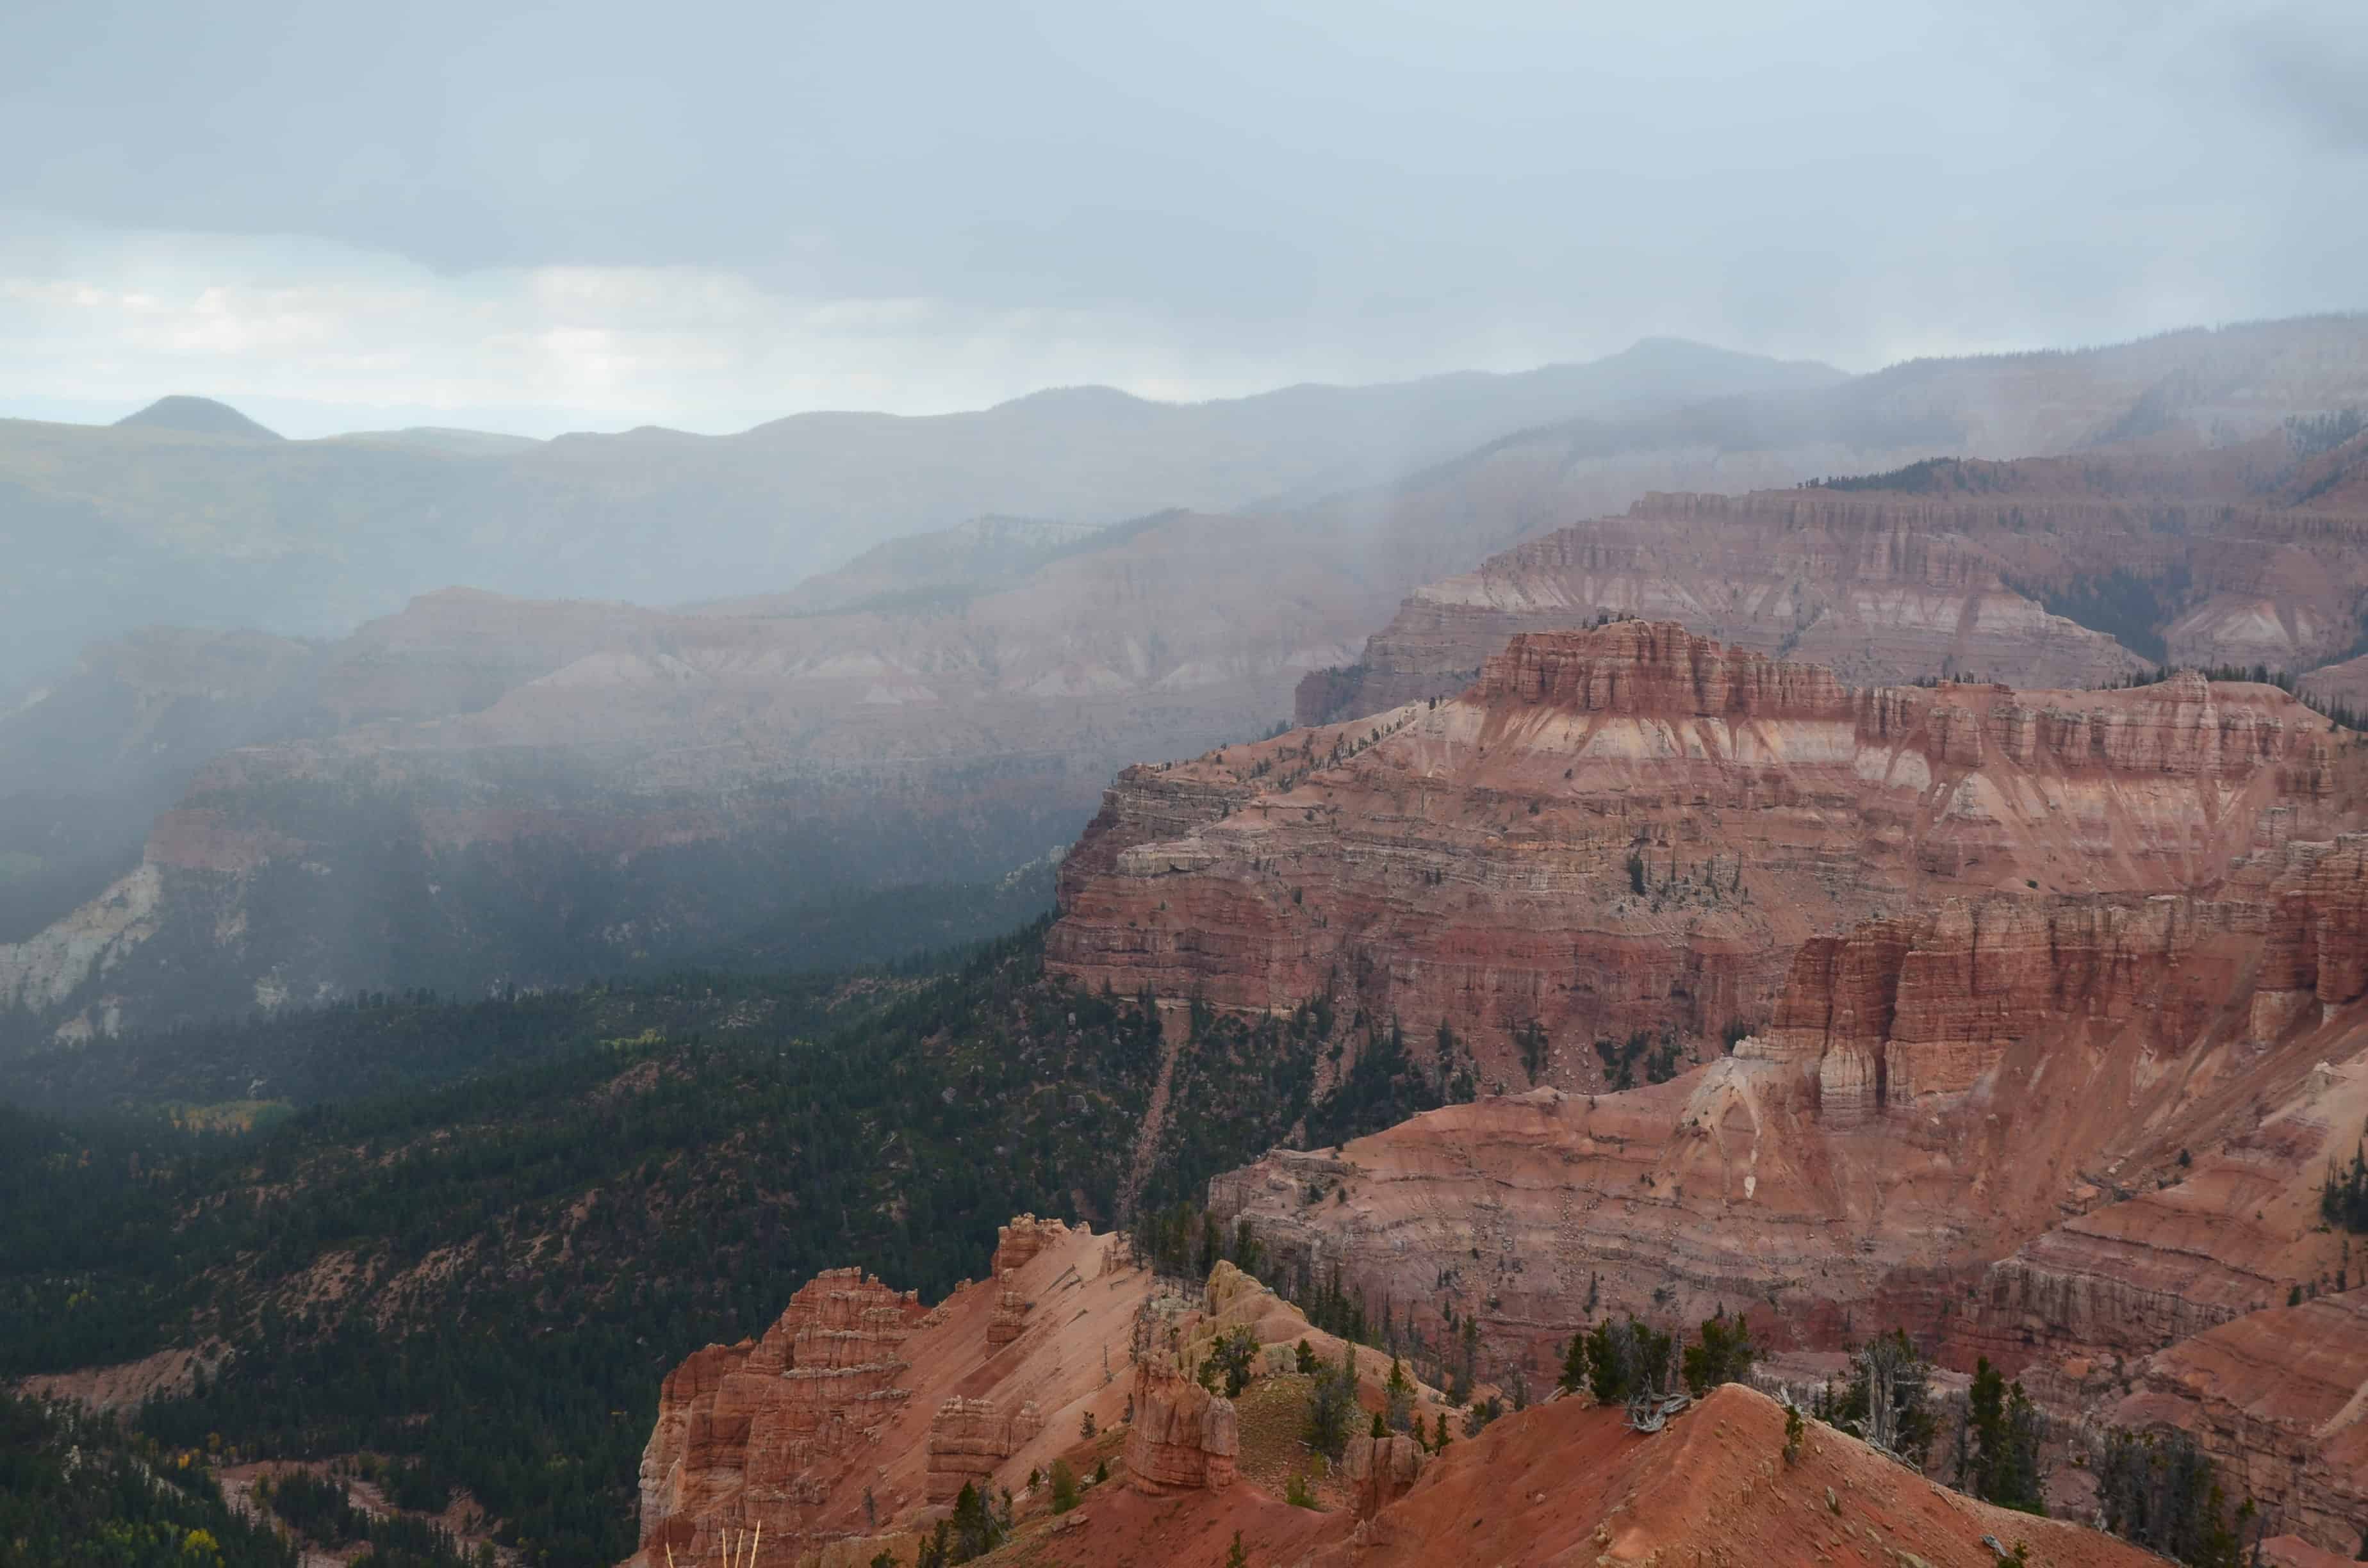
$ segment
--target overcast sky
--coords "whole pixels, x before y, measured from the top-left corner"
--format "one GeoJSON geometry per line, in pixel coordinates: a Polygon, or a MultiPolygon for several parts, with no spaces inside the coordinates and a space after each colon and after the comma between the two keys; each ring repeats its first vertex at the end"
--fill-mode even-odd
{"type": "Polygon", "coordinates": [[[2170,326],[2368,306],[2368,5],[2047,1],[1562,4],[1359,0],[1302,5],[635,3],[329,5],[10,0],[0,88],[0,415],[110,419],[168,390],[222,395],[295,435],[393,423],[452,423],[539,434],[653,422],[719,431],[814,406],[935,412],[1085,381],[1173,398],[1594,357],[1655,333],[1864,369],[1918,353],[2107,341],[2170,326]]]}

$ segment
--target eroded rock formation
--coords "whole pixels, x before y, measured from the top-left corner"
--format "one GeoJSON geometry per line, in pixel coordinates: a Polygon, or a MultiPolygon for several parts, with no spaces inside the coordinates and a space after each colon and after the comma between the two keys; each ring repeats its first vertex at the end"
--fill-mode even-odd
{"type": "Polygon", "coordinates": [[[1125,1264],[1109,1236],[1026,1216],[1003,1230],[998,1278],[966,1286],[930,1309],[856,1269],[828,1270],[798,1291],[780,1318],[760,1339],[700,1350],[667,1377],[642,1467],[642,1562],[655,1568],[669,1545],[682,1562],[708,1561],[723,1530],[765,1529],[765,1568],[780,1568],[827,1544],[927,1527],[967,1482],[1015,1489],[1074,1442],[1086,1412],[1115,1426],[1126,1390],[1105,1374],[1113,1362],[1122,1370],[1135,1313],[1156,1292],[1150,1274],[1125,1264]],[[990,1343],[1006,1294],[1059,1305],[1062,1335],[990,1343]]]}
{"type": "Polygon", "coordinates": [[[1030,1304],[1022,1292],[1006,1289],[999,1293],[996,1306],[987,1330],[986,1342],[990,1349],[998,1348],[1018,1339],[1025,1325],[1030,1304]]]}
{"type": "Polygon", "coordinates": [[[1137,1360],[1133,1380],[1133,1421],[1126,1445],[1126,1463],[1131,1485],[1150,1495],[1202,1488],[1219,1491],[1234,1483],[1239,1442],[1236,1415],[1232,1400],[1212,1393],[1183,1375],[1173,1358],[1159,1350],[1137,1360]]]}
{"type": "Polygon", "coordinates": [[[1048,1247],[1065,1242],[1072,1233],[1067,1224],[1057,1219],[1042,1219],[1032,1214],[1020,1216],[998,1229],[997,1244],[990,1265],[990,1278],[999,1278],[1008,1271],[1022,1268],[1048,1247]]]}
{"type": "MultiPolygon", "coordinates": [[[[1122,775],[1064,873],[1050,963],[1081,982],[1267,1010],[1326,994],[1424,1032],[1441,1019],[1475,1044],[1485,1079],[1517,1087],[1531,1080],[1512,1036],[1535,1025],[1549,1038],[1537,1082],[1571,1086],[1605,1083],[1612,1064],[1589,1047],[1668,1029],[1706,1054],[1724,1035],[1764,1026],[1798,948],[1870,916],[1904,915],[1955,895],[2205,892],[2244,861],[2359,825],[2368,799],[2361,756],[2285,692],[2187,675],[2130,690],[2021,692],[1987,685],[1849,689],[1824,669],[1733,651],[1668,624],[1622,621],[1587,631],[1518,637],[1461,697],[1122,775]]],[[[1974,964],[2007,943],[2073,934],[2009,926],[2030,916],[1994,912],[1966,939],[1974,964]]],[[[1936,1037],[1912,1057],[1918,1072],[1949,1074],[1950,1042],[1936,1037]]],[[[1950,983],[1929,954],[1904,981],[1908,989],[1950,983]]],[[[1961,1027],[2007,1039],[2014,1003],[1999,995],[2000,1017],[1961,1027]]],[[[1850,1092],[1846,1052],[1833,1061],[1836,1094],[1850,1092]]],[[[2072,939],[2112,947],[2111,929],[2072,939]]]]}
{"type": "Polygon", "coordinates": [[[1409,1436],[1394,1434],[1375,1439],[1368,1431],[1352,1434],[1343,1458],[1344,1471],[1357,1492],[1356,1510],[1360,1517],[1372,1517],[1405,1494],[1420,1474],[1427,1453],[1421,1445],[1409,1436]]]}
{"type": "Polygon", "coordinates": [[[829,1494],[818,1475],[879,1434],[910,1396],[901,1348],[924,1312],[911,1293],[898,1293],[858,1269],[828,1270],[797,1292],[780,1318],[760,1339],[733,1346],[710,1346],[669,1375],[661,1392],[659,1421],[643,1457],[641,1512],[646,1538],[657,1539],[652,1526],[677,1525],[665,1539],[688,1553],[706,1549],[705,1532],[726,1524],[747,1530],[761,1523],[786,1544],[810,1525],[829,1494]]]}

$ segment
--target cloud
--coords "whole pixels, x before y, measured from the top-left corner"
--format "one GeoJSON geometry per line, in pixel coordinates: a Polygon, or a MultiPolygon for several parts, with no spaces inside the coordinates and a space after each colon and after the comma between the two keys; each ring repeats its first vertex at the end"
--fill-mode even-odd
{"type": "Polygon", "coordinates": [[[2362,305],[2363,65],[2353,0],[2066,6],[1852,0],[1806,8],[1713,0],[1648,9],[1408,0],[1141,7],[1063,0],[1018,5],[494,5],[442,0],[368,11],[261,0],[200,8],[23,0],[0,69],[0,138],[40,153],[0,162],[12,325],[60,348],[48,361],[15,347],[0,392],[92,397],[161,367],[315,394],[707,426],[817,404],[937,408],[1073,379],[1203,393],[1309,377],[1365,378],[1581,357],[1659,331],[1864,367],[1907,353],[2100,339],[2181,324],[2362,305]],[[149,294],[163,314],[75,312],[22,291],[59,286],[149,294]],[[74,358],[104,345],[112,372],[74,358]]]}
{"type": "Polygon", "coordinates": [[[471,423],[535,434],[658,423],[709,431],[736,430],[799,407],[861,407],[922,414],[983,405],[1048,385],[1115,378],[1167,396],[1200,396],[1255,390],[1287,377],[1281,359],[1231,359],[1191,352],[1167,324],[1108,311],[996,309],[920,299],[800,299],[768,291],[736,272],[689,267],[556,266],[441,274],[400,258],[346,246],[189,235],[42,233],[36,245],[20,227],[0,254],[0,414],[110,419],[170,389],[220,395],[301,437],[386,423],[471,423]]]}

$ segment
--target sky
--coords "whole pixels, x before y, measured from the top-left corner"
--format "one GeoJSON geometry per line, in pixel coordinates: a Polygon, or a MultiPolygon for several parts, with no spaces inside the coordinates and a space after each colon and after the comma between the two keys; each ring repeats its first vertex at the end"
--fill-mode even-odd
{"type": "Polygon", "coordinates": [[[0,416],[109,420],[170,391],[220,396],[294,436],[423,423],[546,434],[653,424],[723,432],[812,407],[936,413],[1086,381],[1175,400],[1594,358],[1654,334],[1865,369],[1915,355],[2100,343],[2183,326],[2368,305],[2368,26],[2361,3],[1676,0],[1624,5],[1349,0],[1277,6],[916,0],[908,4],[314,4],[11,0],[1,74],[0,416]]]}

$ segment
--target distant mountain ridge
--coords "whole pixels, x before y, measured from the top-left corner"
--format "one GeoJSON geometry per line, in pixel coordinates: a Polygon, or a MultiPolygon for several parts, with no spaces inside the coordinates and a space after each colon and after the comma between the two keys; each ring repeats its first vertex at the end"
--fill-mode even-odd
{"type": "Polygon", "coordinates": [[[0,419],[0,538],[12,569],[0,582],[0,691],[64,667],[81,644],[156,623],[333,637],[456,580],[518,596],[677,603],[788,588],[892,540],[944,529],[985,514],[1099,526],[1176,507],[1213,513],[1292,504],[1347,488],[1383,483],[1512,430],[1565,416],[1627,418],[1707,397],[1836,384],[1841,371],[1665,342],[1593,362],[1508,375],[1460,375],[1373,387],[1307,387],[1198,404],[1152,403],[1109,388],[1056,390],[973,412],[916,417],[853,413],[803,413],[721,437],[655,428],[529,442],[477,433],[414,429],[264,445],[269,433],[222,403],[169,398],[115,427],[0,419]]]}
{"type": "Polygon", "coordinates": [[[202,397],[177,394],[164,396],[142,409],[115,422],[112,427],[172,430],[195,435],[281,440],[279,435],[223,403],[202,397]]]}

